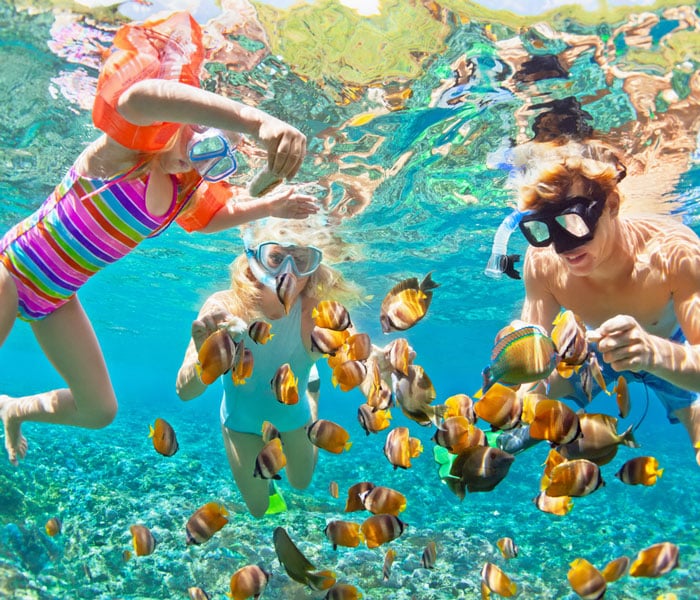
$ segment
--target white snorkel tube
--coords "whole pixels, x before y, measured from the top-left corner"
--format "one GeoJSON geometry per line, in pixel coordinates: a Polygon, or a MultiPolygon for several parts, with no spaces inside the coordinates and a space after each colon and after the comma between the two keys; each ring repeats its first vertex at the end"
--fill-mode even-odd
{"type": "Polygon", "coordinates": [[[491,256],[489,259],[484,272],[488,276],[494,278],[500,278],[504,273],[509,277],[515,279],[520,279],[520,274],[515,268],[515,263],[520,260],[520,254],[508,254],[507,247],[510,236],[518,226],[523,217],[533,212],[529,211],[522,212],[516,209],[505,218],[498,228],[494,237],[491,256]]]}

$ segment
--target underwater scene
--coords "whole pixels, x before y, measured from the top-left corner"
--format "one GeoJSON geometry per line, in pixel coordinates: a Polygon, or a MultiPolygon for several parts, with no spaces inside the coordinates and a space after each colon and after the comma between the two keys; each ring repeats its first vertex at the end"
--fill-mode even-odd
{"type": "MultiPolygon", "coordinates": [[[[630,204],[674,216],[700,234],[700,12],[693,2],[572,2],[432,0],[337,1],[143,0],[113,3],[109,0],[10,0],[0,3],[0,191],[0,225],[3,233],[42,204],[84,147],[99,135],[90,120],[98,70],[119,26],[167,10],[189,10],[203,28],[206,53],[202,87],[261,108],[300,129],[308,138],[308,155],[295,179],[318,197],[326,223],[353,249],[336,268],[363,288],[364,303],[349,308],[354,327],[380,346],[406,337],[435,389],[434,405],[461,393],[477,398],[498,332],[519,316],[525,293],[522,280],[484,275],[497,228],[516,205],[511,149],[532,139],[547,114],[562,114],[619,148],[628,173],[620,186],[630,204]],[[430,273],[436,284],[426,316],[408,330],[383,333],[380,315],[383,299],[398,282],[430,273]]],[[[488,597],[481,584],[486,564],[493,579],[516,585],[492,588],[491,597],[564,600],[579,598],[567,579],[572,562],[583,558],[600,570],[620,556],[634,560],[646,548],[668,541],[679,549],[678,566],[653,578],[624,575],[608,583],[605,597],[619,600],[700,599],[700,472],[685,427],[670,424],[656,395],[639,383],[631,383],[629,413],[620,418],[614,394],[597,396],[585,410],[617,417],[617,432],[633,429],[638,448],[621,445],[600,471],[605,484],[557,515],[536,506],[549,445],[543,442],[515,456],[502,480],[490,490],[457,491],[440,478],[441,453],[434,424],[421,425],[394,405],[389,428],[368,435],[357,419],[363,393],[334,386],[331,367],[321,359],[319,415],[346,428],[352,445],[338,455],[321,449],[311,485],[302,491],[289,486],[283,470],[277,484],[288,509],[258,519],[251,516],[233,481],[223,446],[220,420],[221,386],[215,383],[195,401],[180,401],[174,383],[200,306],[211,293],[229,287],[229,264],[244,249],[239,230],[193,235],[172,226],[87,283],[79,294],[101,344],[120,405],[114,423],[99,431],[29,422],[22,427],[30,448],[17,467],[0,457],[0,597],[20,600],[226,598],[232,575],[246,565],[258,565],[270,574],[262,599],[324,598],[329,592],[292,579],[279,560],[275,546],[282,528],[310,564],[358,590],[336,598],[444,600],[488,597]],[[363,524],[370,511],[345,512],[349,488],[362,481],[394,489],[406,498],[402,535],[377,547],[333,547],[326,534],[327,524],[338,519],[363,524]],[[196,511],[211,501],[225,507],[228,523],[200,544],[187,543],[186,525],[196,511]],[[395,468],[383,451],[390,429],[403,426],[420,443],[407,468],[395,468]],[[642,455],[656,458],[660,475],[654,485],[627,485],[615,475],[626,461],[642,455]],[[175,430],[179,447],[170,457],[156,451],[149,430],[160,418],[175,430]],[[156,543],[149,555],[136,555],[131,527],[146,526],[156,543]]],[[[36,343],[29,324],[18,320],[0,352],[0,393],[21,396],[65,386],[36,343]]],[[[264,162],[263,155],[242,153],[233,183],[245,188],[264,162]]],[[[515,231],[508,251],[524,256],[528,242],[515,231]]]]}

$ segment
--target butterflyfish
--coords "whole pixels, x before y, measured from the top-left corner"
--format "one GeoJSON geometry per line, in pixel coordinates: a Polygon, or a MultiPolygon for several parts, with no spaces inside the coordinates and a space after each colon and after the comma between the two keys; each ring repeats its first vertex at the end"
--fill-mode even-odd
{"type": "Polygon", "coordinates": [[[276,438],[281,438],[281,435],[279,431],[272,423],[268,421],[264,421],[262,427],[261,435],[262,439],[265,444],[276,438]]]}
{"type": "Polygon", "coordinates": [[[414,277],[403,280],[393,287],[383,300],[380,311],[380,323],[384,334],[392,331],[409,329],[424,318],[431,303],[433,292],[439,285],[432,280],[431,273],[428,273],[421,283],[414,277]]]}
{"type": "Polygon", "coordinates": [[[329,492],[332,497],[336,499],[339,497],[339,487],[338,483],[334,480],[333,480],[329,482],[329,492]]]}
{"type": "Polygon", "coordinates": [[[351,324],[351,319],[348,311],[340,302],[332,300],[325,300],[318,303],[312,310],[312,317],[316,326],[323,328],[341,331],[348,329],[351,324]]]}
{"type": "Polygon", "coordinates": [[[374,433],[387,429],[390,425],[391,414],[389,410],[374,410],[368,403],[362,403],[358,409],[358,421],[367,434],[374,433]]]}
{"type": "Polygon", "coordinates": [[[248,348],[242,347],[238,353],[232,369],[231,370],[231,375],[234,385],[241,385],[252,375],[254,364],[254,359],[252,351],[248,348]]]}
{"type": "Polygon", "coordinates": [[[444,405],[435,406],[431,404],[436,397],[436,393],[433,383],[423,368],[417,365],[410,365],[408,377],[391,373],[392,386],[395,398],[405,416],[421,425],[426,426],[433,424],[439,427],[444,411],[444,405]]]}
{"type": "Polygon", "coordinates": [[[311,333],[311,349],[327,355],[333,355],[342,348],[349,336],[348,330],[338,331],[330,329],[314,326],[311,333]]]}
{"type": "Polygon", "coordinates": [[[679,547],[670,542],[662,542],[646,548],[638,553],[629,570],[629,574],[634,577],[645,577],[654,578],[665,574],[676,568],[679,563],[679,547]]]}
{"type": "Polygon", "coordinates": [[[237,570],[231,577],[230,582],[230,591],[226,595],[234,600],[244,600],[251,597],[256,599],[260,597],[264,591],[271,576],[271,574],[257,565],[247,565],[237,570]]]}
{"type": "Polygon", "coordinates": [[[341,426],[329,420],[323,419],[319,419],[306,426],[307,435],[312,444],[319,448],[335,454],[339,454],[350,449],[352,444],[349,440],[349,433],[341,426]]]}
{"type": "Polygon", "coordinates": [[[363,381],[367,374],[367,369],[364,363],[359,360],[349,360],[335,367],[332,372],[332,383],[334,387],[339,386],[342,391],[347,392],[359,386],[363,381]]]}
{"type": "Polygon", "coordinates": [[[373,483],[366,481],[353,484],[348,490],[346,504],[344,508],[345,512],[353,512],[363,510],[365,510],[362,494],[369,491],[375,487],[373,483]]]}
{"type": "Polygon", "coordinates": [[[283,527],[277,527],[273,533],[273,542],[278,559],[287,573],[289,577],[318,591],[328,589],[334,585],[336,581],[335,575],[332,571],[326,570],[317,571],[315,567],[298,548],[291,539],[283,527]]]}
{"type": "Polygon", "coordinates": [[[567,459],[585,458],[601,466],[607,464],[615,457],[619,444],[634,448],[639,447],[633,435],[633,424],[622,434],[617,434],[617,426],[618,420],[614,416],[598,413],[578,413],[582,433],[580,437],[570,443],[558,446],[557,451],[567,459]]]}
{"type": "Polygon", "coordinates": [[[593,382],[597,383],[601,390],[610,396],[610,393],[607,389],[605,380],[595,352],[591,352],[589,356],[581,368],[580,375],[581,387],[589,402],[592,400],[593,392],[593,382]]]}
{"type": "Polygon", "coordinates": [[[342,520],[333,520],[328,522],[323,532],[332,545],[335,551],[338,546],[349,547],[356,547],[365,540],[360,529],[360,524],[342,520]]]}
{"type": "Polygon", "coordinates": [[[198,376],[204,384],[209,385],[222,375],[227,372],[232,368],[238,348],[238,344],[233,339],[227,329],[223,328],[217,330],[205,339],[198,353],[198,363],[197,368],[198,376]]]}
{"type": "Polygon", "coordinates": [[[210,600],[209,594],[202,588],[198,586],[193,586],[188,588],[188,594],[189,600],[210,600]]]}
{"type": "Polygon", "coordinates": [[[551,480],[551,474],[553,469],[560,464],[564,463],[567,459],[562,456],[555,448],[551,448],[545,460],[541,489],[545,489],[549,484],[551,480]]]}
{"type": "Polygon", "coordinates": [[[149,425],[149,438],[152,438],[153,445],[156,451],[165,456],[171,456],[175,454],[179,448],[175,432],[171,425],[163,419],[157,417],[154,426],[149,425]]]}
{"type": "Polygon", "coordinates": [[[367,362],[367,367],[368,373],[360,388],[366,399],[368,405],[374,410],[385,410],[391,407],[393,402],[393,396],[392,391],[382,378],[379,367],[375,359],[371,358],[367,362]]]}
{"type": "Polygon", "coordinates": [[[475,424],[477,419],[474,409],[474,403],[471,397],[465,394],[460,393],[449,397],[444,401],[445,410],[443,416],[444,419],[451,417],[461,416],[467,419],[471,424],[475,424]]]}
{"type": "Polygon", "coordinates": [[[228,523],[228,519],[226,518],[229,514],[225,507],[221,504],[216,502],[209,502],[204,505],[195,511],[189,519],[186,525],[186,533],[187,545],[197,544],[201,544],[208,540],[228,523]]]}
{"type": "Polygon", "coordinates": [[[370,512],[374,514],[391,514],[396,516],[406,508],[406,497],[401,493],[391,488],[383,486],[377,486],[369,490],[359,494],[365,508],[370,512]]]}
{"type": "Polygon", "coordinates": [[[405,530],[406,524],[396,516],[385,514],[379,514],[368,517],[361,525],[361,530],[364,535],[365,541],[368,548],[374,548],[398,538],[405,530]]]}
{"type": "Polygon", "coordinates": [[[570,568],[567,574],[567,578],[572,589],[577,594],[584,600],[598,600],[604,597],[607,587],[607,583],[605,579],[598,569],[585,559],[578,558],[570,563],[570,568]]]}
{"type": "Polygon", "coordinates": [[[434,569],[435,563],[437,556],[437,547],[435,541],[429,541],[423,551],[421,558],[421,567],[428,569],[434,569]]]}
{"type": "Polygon", "coordinates": [[[558,314],[554,321],[550,336],[556,349],[560,361],[557,367],[558,372],[565,378],[569,377],[577,367],[584,363],[588,356],[589,352],[588,342],[586,338],[586,327],[582,320],[569,309],[558,314]]]}
{"type": "Polygon", "coordinates": [[[363,597],[362,595],[355,585],[340,583],[335,583],[328,591],[323,600],[357,600],[363,597]]]}
{"type": "Polygon", "coordinates": [[[506,559],[510,559],[514,558],[518,556],[519,549],[511,537],[503,537],[497,540],[496,544],[503,557],[506,559]]]}
{"type": "Polygon", "coordinates": [[[564,403],[557,400],[543,399],[537,403],[534,412],[534,417],[530,425],[529,433],[532,438],[546,440],[555,445],[560,445],[569,443],[580,437],[582,433],[579,419],[576,413],[564,403]]]}
{"type": "Polygon", "coordinates": [[[297,404],[299,400],[298,383],[298,379],[294,374],[289,363],[283,363],[277,370],[270,382],[272,390],[278,402],[287,405],[292,405],[297,404]]]}
{"type": "Polygon", "coordinates": [[[132,538],[132,542],[135,553],[138,556],[143,556],[150,555],[154,550],[156,546],[156,541],[150,530],[146,526],[140,525],[133,525],[130,527],[130,531],[132,538]]]}
{"type": "Polygon", "coordinates": [[[629,558],[625,556],[622,556],[607,563],[605,567],[602,569],[601,573],[607,583],[611,583],[621,578],[627,571],[631,562],[629,558]]]}
{"type": "Polygon", "coordinates": [[[553,497],[563,496],[580,497],[588,495],[604,485],[598,464],[585,459],[576,459],[561,463],[552,469],[549,484],[544,490],[547,495],[553,497]]]}
{"type": "Polygon", "coordinates": [[[619,478],[622,482],[631,485],[637,485],[652,486],[663,473],[664,469],[659,469],[658,460],[650,456],[639,456],[631,459],[624,463],[620,469],[615,473],[615,477],[619,478]]]}
{"type": "Polygon", "coordinates": [[[475,426],[462,416],[454,416],[445,419],[431,439],[437,444],[445,448],[452,454],[458,454],[463,450],[471,446],[486,445],[486,438],[483,430],[475,426]]]}
{"type": "Polygon", "coordinates": [[[616,394],[616,401],[619,413],[619,417],[624,419],[628,416],[631,407],[630,402],[630,397],[627,382],[624,376],[620,375],[618,379],[613,392],[616,394]]]}
{"type": "Polygon", "coordinates": [[[348,359],[353,360],[366,361],[372,353],[372,344],[369,335],[365,333],[357,333],[348,337],[345,343],[348,347],[347,351],[348,359]]]}
{"type": "Polygon", "coordinates": [[[414,355],[407,339],[403,338],[397,338],[391,342],[385,347],[384,354],[390,365],[394,371],[405,376],[409,375],[408,367],[412,364],[414,355]]]}
{"type": "Polygon", "coordinates": [[[487,446],[475,446],[467,448],[457,455],[450,469],[450,478],[458,479],[460,484],[456,492],[459,497],[463,498],[465,489],[470,492],[491,491],[505,478],[514,460],[514,456],[500,449],[487,446]]]}
{"type": "Polygon", "coordinates": [[[570,496],[551,497],[547,495],[543,490],[533,499],[533,502],[540,511],[559,516],[563,516],[569,513],[573,506],[573,501],[570,496]]]}
{"type": "Polygon", "coordinates": [[[289,314],[289,310],[295,298],[295,294],[298,283],[297,277],[292,272],[283,272],[276,276],[276,294],[278,299],[283,306],[285,314],[289,314]]]}
{"type": "Polygon", "coordinates": [[[528,425],[534,421],[535,417],[536,408],[540,401],[548,399],[546,395],[534,392],[524,393],[522,397],[522,406],[521,423],[528,424],[528,425]]]}
{"type": "Polygon", "coordinates": [[[490,424],[493,428],[503,430],[508,430],[517,426],[520,421],[522,413],[522,401],[518,395],[514,390],[499,383],[494,383],[474,405],[475,414],[482,419],[490,424]]]}
{"type": "Polygon", "coordinates": [[[248,335],[255,343],[263,345],[267,343],[274,335],[271,331],[271,324],[263,320],[255,320],[248,328],[248,335]]]}
{"type": "Polygon", "coordinates": [[[423,449],[422,445],[419,439],[410,437],[408,428],[404,427],[396,427],[388,433],[384,447],[384,454],[395,469],[400,468],[406,469],[411,467],[411,459],[420,455],[423,449]]]}
{"type": "Polygon", "coordinates": [[[280,438],[274,438],[265,444],[258,454],[256,458],[253,476],[263,479],[282,479],[278,472],[287,465],[287,460],[283,450],[280,438]]]}
{"type": "Polygon", "coordinates": [[[549,376],[557,364],[558,356],[552,340],[540,327],[533,325],[527,325],[511,332],[498,339],[492,350],[490,364],[483,370],[483,383],[482,390],[484,394],[495,382],[499,382],[506,386],[510,386],[540,381],[549,376]]]}
{"type": "Polygon", "coordinates": [[[490,591],[501,596],[508,597],[514,596],[518,588],[501,569],[492,563],[486,562],[483,567],[481,573],[481,581],[490,591]]]}
{"type": "Polygon", "coordinates": [[[396,558],[396,554],[395,549],[391,548],[387,550],[384,558],[382,570],[382,577],[384,581],[388,581],[390,577],[391,572],[391,568],[396,558]]]}
{"type": "Polygon", "coordinates": [[[47,535],[53,537],[61,533],[62,527],[62,522],[60,518],[56,517],[50,517],[45,524],[45,531],[47,535]]]}

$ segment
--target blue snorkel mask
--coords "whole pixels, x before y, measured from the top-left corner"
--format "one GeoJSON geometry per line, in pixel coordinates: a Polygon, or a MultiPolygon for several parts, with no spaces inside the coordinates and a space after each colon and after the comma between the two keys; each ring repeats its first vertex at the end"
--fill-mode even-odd
{"type": "Polygon", "coordinates": [[[187,145],[187,155],[194,168],[206,181],[215,182],[220,181],[234,174],[238,167],[234,147],[222,131],[212,128],[206,128],[200,131],[196,129],[187,145]]]}
{"type": "Polygon", "coordinates": [[[507,254],[507,248],[508,242],[511,235],[519,225],[524,216],[530,215],[532,211],[526,211],[522,212],[516,209],[506,217],[500,225],[494,237],[492,248],[492,253],[485,270],[485,275],[494,278],[499,278],[504,274],[513,279],[520,279],[520,273],[516,270],[515,265],[521,258],[519,254],[507,254]]]}

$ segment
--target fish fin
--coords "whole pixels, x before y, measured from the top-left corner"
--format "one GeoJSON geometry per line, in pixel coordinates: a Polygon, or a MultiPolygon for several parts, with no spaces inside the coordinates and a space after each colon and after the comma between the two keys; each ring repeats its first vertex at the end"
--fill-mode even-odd
{"type": "Polygon", "coordinates": [[[664,471],[664,469],[662,468],[657,470],[656,470],[655,474],[657,477],[661,477],[664,471]]]}
{"type": "Polygon", "coordinates": [[[149,436],[147,437],[151,438],[154,437],[155,431],[152,425],[149,424],[149,436]]]}
{"type": "Polygon", "coordinates": [[[350,441],[346,442],[343,449],[346,451],[347,451],[351,448],[352,444],[352,442],[348,442],[350,441]]]}
{"type": "Polygon", "coordinates": [[[630,425],[621,436],[621,443],[627,446],[632,448],[636,448],[640,447],[639,443],[636,440],[634,436],[634,425],[630,425]]]}

